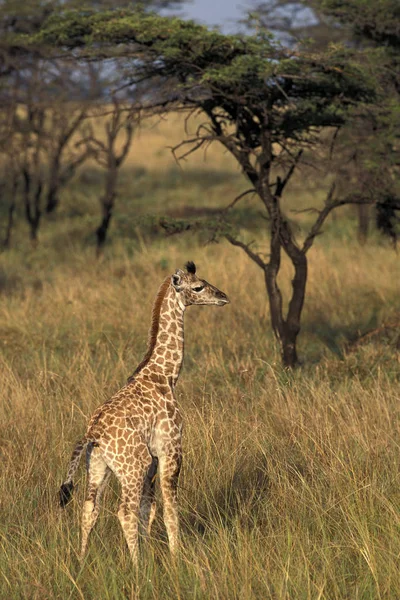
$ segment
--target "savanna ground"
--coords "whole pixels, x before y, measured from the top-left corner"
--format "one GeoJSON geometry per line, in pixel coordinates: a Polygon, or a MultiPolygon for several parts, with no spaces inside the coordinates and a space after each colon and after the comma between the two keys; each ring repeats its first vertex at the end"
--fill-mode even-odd
{"type": "MultiPolygon", "coordinates": [[[[361,334],[399,318],[399,258],[378,236],[363,248],[356,242],[354,213],[349,209],[329,221],[310,253],[310,271],[299,351],[305,364],[293,373],[283,371],[271,330],[262,274],[241,251],[225,243],[205,245],[194,235],[165,238],[143,214],[187,214],[189,207],[217,207],[247,187],[227,155],[211,149],[206,159],[199,153],[179,170],[165,146],[181,139],[182,125],[175,119],[147,126],[137,138],[121,177],[119,198],[105,256],[96,261],[93,232],[97,224],[101,176],[93,167],[84,170],[65,194],[58,214],[42,225],[40,246],[32,252],[23,225],[16,232],[13,249],[0,256],[1,437],[0,524],[0,597],[28,599],[246,599],[400,599],[399,372],[398,340],[394,331],[366,337],[360,345],[350,345],[361,334]],[[89,413],[121,386],[144,354],[153,298],[163,278],[189,259],[197,262],[199,274],[228,293],[232,304],[224,308],[192,307],[186,313],[186,358],[176,393],[184,416],[184,463],[180,486],[180,513],[182,525],[182,555],[177,565],[170,561],[160,508],[151,541],[142,547],[139,571],[132,569],[116,516],[119,489],[115,482],[106,490],[101,517],[93,533],[87,558],[82,568],[78,565],[79,523],[85,479],[83,464],[73,503],[60,515],[57,496],[74,442],[83,434],[89,413]]],[[[324,196],[311,177],[293,182],[288,203],[301,208],[324,196]]],[[[266,250],[255,203],[249,198],[236,214],[266,250]]],[[[289,286],[291,269],[284,263],[282,284],[289,286]]],[[[300,223],[305,226],[311,215],[302,212],[300,223]]]]}

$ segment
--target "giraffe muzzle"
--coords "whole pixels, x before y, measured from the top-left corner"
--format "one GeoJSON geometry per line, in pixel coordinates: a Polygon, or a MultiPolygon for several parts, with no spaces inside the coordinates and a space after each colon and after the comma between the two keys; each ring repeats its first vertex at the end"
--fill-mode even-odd
{"type": "Polygon", "coordinates": [[[226,294],[220,291],[219,291],[217,295],[218,302],[217,306],[222,306],[230,303],[230,301],[226,294]]]}

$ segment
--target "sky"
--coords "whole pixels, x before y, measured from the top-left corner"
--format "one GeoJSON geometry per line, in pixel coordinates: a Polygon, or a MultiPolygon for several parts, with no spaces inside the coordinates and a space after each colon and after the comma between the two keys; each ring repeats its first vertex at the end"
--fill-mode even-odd
{"type": "MultiPolygon", "coordinates": [[[[181,14],[183,18],[188,18],[193,19],[202,24],[212,26],[216,25],[226,34],[246,31],[243,25],[239,25],[238,21],[243,18],[254,8],[255,2],[252,0],[188,0],[183,5],[181,14]]],[[[307,8],[296,14],[295,22],[298,26],[306,24],[311,24],[315,19],[311,10],[307,8]]]]}
{"type": "Polygon", "coordinates": [[[210,26],[215,25],[219,25],[224,33],[231,33],[237,30],[238,25],[234,22],[242,17],[250,3],[248,0],[193,0],[184,5],[184,15],[189,18],[194,19],[199,22],[210,26]]]}

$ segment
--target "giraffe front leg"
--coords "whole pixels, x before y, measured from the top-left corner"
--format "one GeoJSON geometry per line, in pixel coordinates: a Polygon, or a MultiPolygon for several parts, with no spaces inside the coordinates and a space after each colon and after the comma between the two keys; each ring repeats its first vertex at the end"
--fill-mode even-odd
{"type": "Polygon", "coordinates": [[[164,520],[167,531],[169,543],[169,547],[172,555],[176,555],[179,545],[179,526],[178,511],[177,488],[179,475],[181,467],[181,452],[176,450],[173,454],[164,456],[160,458],[160,482],[164,506],[164,520]]]}

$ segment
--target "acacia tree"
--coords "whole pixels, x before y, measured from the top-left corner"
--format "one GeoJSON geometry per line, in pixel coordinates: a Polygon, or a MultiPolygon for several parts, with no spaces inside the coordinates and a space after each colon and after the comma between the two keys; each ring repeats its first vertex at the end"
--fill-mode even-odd
{"type": "Polygon", "coordinates": [[[66,70],[59,64],[49,66],[48,62],[38,61],[25,73],[14,72],[12,80],[13,85],[8,94],[8,112],[3,106],[3,119],[7,121],[9,136],[1,148],[8,170],[7,180],[12,172],[11,196],[7,234],[4,245],[9,246],[13,221],[17,200],[17,188],[19,184],[25,217],[28,224],[32,242],[36,244],[43,214],[54,210],[58,203],[60,189],[67,184],[78,168],[91,155],[91,149],[82,143],[82,137],[88,133],[85,121],[90,103],[82,100],[78,102],[69,99],[65,93],[66,87],[66,70]]]}
{"type": "Polygon", "coordinates": [[[93,132],[86,141],[96,161],[105,171],[104,192],[100,199],[102,215],[101,221],[96,231],[97,241],[97,254],[100,254],[106,241],[109,226],[113,213],[116,196],[119,170],[127,156],[130,148],[133,136],[135,123],[138,118],[138,113],[135,107],[130,107],[120,101],[117,95],[113,95],[111,108],[107,115],[102,115],[104,138],[98,133],[93,132]]]}
{"type": "MultiPolygon", "coordinates": [[[[396,244],[397,234],[396,223],[400,223],[400,219],[395,212],[400,210],[399,168],[400,164],[399,142],[400,134],[400,117],[398,109],[400,98],[400,3],[396,0],[382,0],[376,3],[365,0],[266,0],[253,2],[252,11],[244,21],[249,28],[267,24],[282,36],[290,46],[304,42],[320,49],[327,48],[330,43],[342,42],[355,48],[370,48],[369,59],[376,73],[382,92],[377,102],[370,106],[367,114],[363,112],[360,120],[354,115],[349,127],[343,127],[336,141],[337,157],[341,156],[343,160],[335,159],[336,171],[335,176],[339,185],[351,181],[364,196],[374,198],[377,227],[396,244]]],[[[359,238],[361,242],[366,242],[371,212],[367,204],[358,206],[359,224],[359,238]]]]}
{"type": "MultiPolygon", "coordinates": [[[[43,215],[55,211],[59,203],[60,191],[70,180],[77,169],[88,157],[89,147],[80,142],[79,137],[88,135],[86,118],[93,98],[97,92],[103,93],[104,78],[109,78],[110,65],[106,71],[106,75],[93,69],[93,64],[75,63],[72,70],[58,57],[48,61],[49,56],[26,43],[26,38],[39,30],[50,15],[57,19],[57,15],[69,7],[81,7],[82,2],[75,0],[26,0],[19,2],[12,0],[0,0],[0,137],[1,173],[0,186],[3,202],[7,202],[6,223],[3,234],[3,248],[9,247],[15,220],[18,215],[17,204],[22,201],[32,240],[35,244],[43,215]]],[[[186,0],[119,0],[119,7],[136,4],[146,8],[178,10],[186,0]]],[[[85,4],[96,12],[115,5],[111,0],[89,0],[85,4]]]]}
{"type": "Polygon", "coordinates": [[[47,180],[45,204],[45,209],[47,213],[53,212],[59,204],[59,192],[72,178],[78,169],[92,153],[90,148],[86,145],[81,143],[83,138],[87,135],[89,127],[86,121],[90,106],[89,101],[82,101],[75,103],[57,97],[46,109],[46,129],[47,133],[45,147],[47,167],[47,180]]]}
{"type": "Polygon", "coordinates": [[[63,19],[49,22],[35,41],[58,46],[80,48],[81,54],[93,57],[101,49],[102,55],[119,53],[132,58],[129,82],[133,85],[146,78],[169,78],[172,84],[169,93],[158,103],[206,117],[192,138],[183,142],[176,150],[182,157],[213,142],[221,143],[234,157],[251,186],[248,192],[254,192],[260,201],[264,213],[265,233],[269,243],[268,258],[230,231],[220,229],[230,243],[241,248],[262,270],[268,295],[272,326],[281,346],[284,365],[292,368],[298,361],[296,344],[299,331],[307,279],[307,254],[326,219],[333,209],[346,203],[364,201],[354,194],[336,198],[332,187],[324,205],[318,209],[315,221],[302,240],[297,239],[282,205],[282,199],[289,181],[302,158],[303,150],[312,148],[322,128],[341,127],[356,104],[369,101],[375,95],[375,87],[365,68],[356,62],[350,51],[339,47],[316,53],[282,48],[267,32],[260,31],[254,37],[226,36],[190,22],[136,13],[114,11],[95,15],[66,13],[63,19]],[[288,257],[294,269],[291,294],[286,314],[278,281],[283,252],[288,257]]]}
{"type": "Polygon", "coordinates": [[[399,183],[400,167],[400,114],[399,110],[400,96],[400,3],[396,0],[382,0],[373,4],[365,0],[313,0],[325,16],[335,25],[348,30],[359,46],[375,48],[375,66],[384,95],[384,101],[373,106],[370,112],[369,127],[359,138],[362,144],[364,157],[363,172],[372,184],[377,203],[376,220],[378,228],[390,237],[395,247],[398,235],[396,225],[400,223],[400,187],[399,183]]]}

